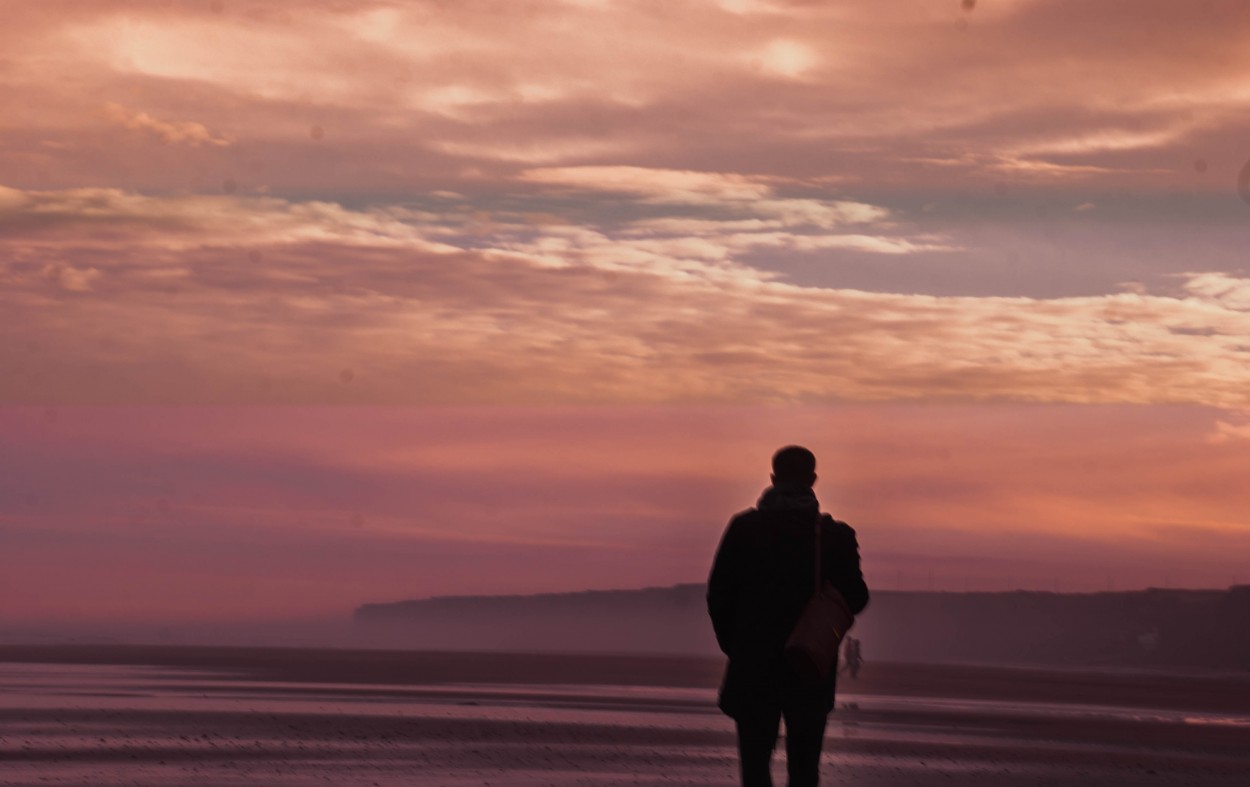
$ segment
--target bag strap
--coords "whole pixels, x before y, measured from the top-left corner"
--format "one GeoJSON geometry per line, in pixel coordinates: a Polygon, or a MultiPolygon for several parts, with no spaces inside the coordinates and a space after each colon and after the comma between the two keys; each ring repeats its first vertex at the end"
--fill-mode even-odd
{"type": "Polygon", "coordinates": [[[824,518],[818,508],[816,515],[815,524],[815,578],[813,595],[819,595],[823,584],[822,579],[822,569],[821,526],[824,518]]]}

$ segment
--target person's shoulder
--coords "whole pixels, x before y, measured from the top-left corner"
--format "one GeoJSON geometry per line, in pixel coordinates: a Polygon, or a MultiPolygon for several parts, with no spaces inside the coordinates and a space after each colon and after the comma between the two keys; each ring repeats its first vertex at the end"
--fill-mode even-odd
{"type": "Polygon", "coordinates": [[[833,534],[843,536],[854,538],[856,533],[854,529],[846,522],[835,518],[828,514],[824,514],[823,517],[824,528],[833,534]]]}
{"type": "Polygon", "coordinates": [[[748,509],[734,514],[731,518],[725,529],[723,537],[727,543],[739,543],[750,538],[752,533],[758,531],[758,511],[754,509],[748,509]]]}

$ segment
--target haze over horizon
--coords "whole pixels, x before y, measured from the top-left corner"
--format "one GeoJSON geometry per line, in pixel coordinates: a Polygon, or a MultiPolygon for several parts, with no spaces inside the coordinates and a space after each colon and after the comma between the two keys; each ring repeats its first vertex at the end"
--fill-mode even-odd
{"type": "Polygon", "coordinates": [[[1247,579],[1250,430],[1250,146],[1247,142],[1250,6],[1230,0],[1183,4],[1154,0],[813,3],[796,0],[557,0],[541,3],[310,0],[294,12],[268,2],[53,1],[0,8],[0,522],[0,623],[257,619],[306,616],[399,598],[641,587],[703,581],[724,522],[759,496],[775,448],[800,442],[817,452],[823,507],[858,528],[869,585],[880,588],[1121,590],[1151,586],[1224,587],[1247,579]]]}

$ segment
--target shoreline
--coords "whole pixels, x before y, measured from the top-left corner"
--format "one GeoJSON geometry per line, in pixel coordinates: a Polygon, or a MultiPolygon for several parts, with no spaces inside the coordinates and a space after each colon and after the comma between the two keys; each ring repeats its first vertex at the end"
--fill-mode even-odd
{"type": "MultiPolygon", "coordinates": [[[[0,645],[0,664],[8,663],[146,666],[236,675],[243,679],[306,683],[378,684],[396,686],[454,684],[494,684],[644,686],[716,689],[725,664],[722,658],[679,656],[380,650],[216,646],[74,645],[0,645]]],[[[897,662],[866,662],[858,681],[842,675],[838,692],[875,696],[945,697],[980,700],[1090,704],[1127,707],[1220,712],[1250,712],[1250,674],[1169,672],[1097,668],[958,665],[897,662]]]]}
{"type": "MultiPolygon", "coordinates": [[[[733,724],[714,707],[719,659],[247,648],[40,646],[0,648],[0,781],[7,785],[90,784],[96,787],[269,784],[288,787],[318,784],[435,785],[525,785],[618,787],[669,784],[727,787],[737,782],[733,724]]],[[[893,787],[963,784],[972,787],[1030,787],[1078,783],[1117,787],[1179,783],[1239,787],[1250,780],[1250,680],[1175,678],[1183,708],[1164,710],[1159,700],[1170,696],[1156,676],[1099,674],[869,663],[859,681],[844,681],[826,733],[822,773],[827,782],[893,787]]],[[[773,774],[782,780],[781,746],[773,774]]]]}

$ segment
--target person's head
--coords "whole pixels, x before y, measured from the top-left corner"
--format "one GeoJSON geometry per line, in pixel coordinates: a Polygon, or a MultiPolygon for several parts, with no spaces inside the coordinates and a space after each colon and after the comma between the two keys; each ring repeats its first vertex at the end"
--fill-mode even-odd
{"type": "Polygon", "coordinates": [[[772,459],[772,473],[771,478],[774,485],[796,486],[809,488],[814,485],[817,478],[815,471],[816,461],[814,454],[809,450],[800,446],[793,445],[782,448],[775,453],[772,459]]]}

